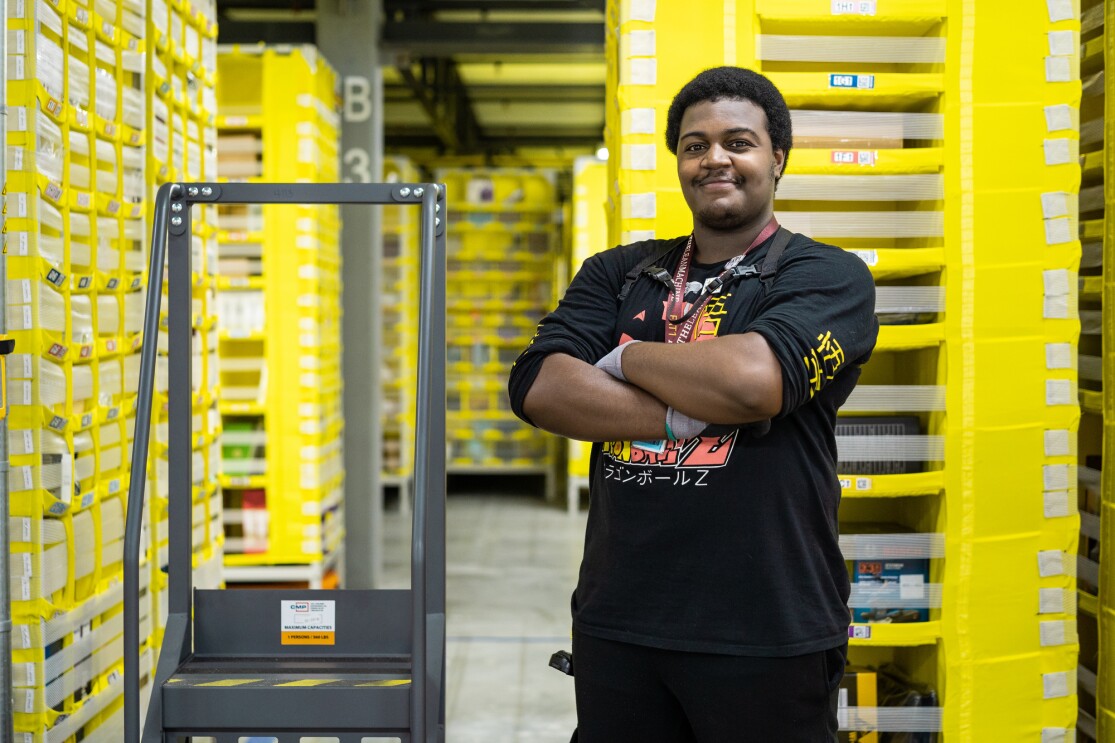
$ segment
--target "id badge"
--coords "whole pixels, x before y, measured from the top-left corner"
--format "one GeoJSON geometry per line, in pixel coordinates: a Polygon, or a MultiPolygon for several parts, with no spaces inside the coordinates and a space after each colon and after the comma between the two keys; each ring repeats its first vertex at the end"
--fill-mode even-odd
{"type": "Polygon", "coordinates": [[[663,454],[666,452],[667,444],[667,440],[659,440],[657,441],[632,441],[632,446],[635,447],[658,454],[663,454]]]}

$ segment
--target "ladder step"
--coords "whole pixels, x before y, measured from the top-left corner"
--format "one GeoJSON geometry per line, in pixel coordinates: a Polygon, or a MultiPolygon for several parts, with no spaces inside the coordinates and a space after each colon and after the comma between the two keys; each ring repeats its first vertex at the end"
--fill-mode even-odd
{"type": "Polygon", "coordinates": [[[200,736],[210,731],[239,731],[245,733],[275,731],[323,734],[352,732],[385,733],[406,731],[410,723],[410,701],[411,685],[409,659],[390,658],[375,662],[361,661],[339,662],[335,659],[252,659],[188,660],[162,687],[164,730],[200,736]]]}

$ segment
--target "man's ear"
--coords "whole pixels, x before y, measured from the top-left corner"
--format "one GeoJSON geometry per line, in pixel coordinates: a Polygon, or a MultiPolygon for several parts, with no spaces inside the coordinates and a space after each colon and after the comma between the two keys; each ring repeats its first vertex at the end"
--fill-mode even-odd
{"type": "Polygon", "coordinates": [[[785,152],[780,148],[773,148],[774,164],[772,168],[776,180],[780,179],[783,174],[783,169],[785,161],[785,152]]]}

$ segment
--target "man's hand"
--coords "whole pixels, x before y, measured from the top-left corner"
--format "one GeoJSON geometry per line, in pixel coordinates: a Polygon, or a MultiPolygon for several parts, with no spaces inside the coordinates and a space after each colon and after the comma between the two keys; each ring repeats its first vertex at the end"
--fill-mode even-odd
{"type": "Polygon", "coordinates": [[[595,367],[604,370],[613,377],[621,381],[627,381],[623,373],[622,364],[622,355],[626,347],[642,341],[636,340],[632,340],[621,344],[615,348],[595,363],[595,367]]]}

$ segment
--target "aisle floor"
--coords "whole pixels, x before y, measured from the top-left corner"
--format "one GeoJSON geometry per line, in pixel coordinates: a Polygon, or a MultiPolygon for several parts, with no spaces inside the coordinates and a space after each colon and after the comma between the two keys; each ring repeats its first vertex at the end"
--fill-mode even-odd
{"type": "MultiPolygon", "coordinates": [[[[540,497],[496,496],[457,494],[448,498],[447,525],[447,743],[567,743],[575,726],[573,680],[547,666],[552,652],[570,647],[569,597],[575,581],[583,541],[584,516],[569,516],[564,509],[546,504],[540,497]]],[[[409,586],[409,518],[390,511],[385,518],[384,588],[409,586]]]]}

